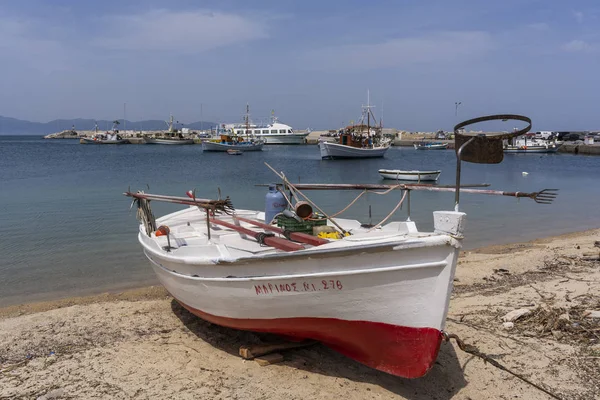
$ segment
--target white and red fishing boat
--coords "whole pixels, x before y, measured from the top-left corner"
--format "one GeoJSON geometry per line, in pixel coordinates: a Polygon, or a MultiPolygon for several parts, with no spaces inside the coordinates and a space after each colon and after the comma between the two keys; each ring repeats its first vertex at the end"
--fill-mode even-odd
{"type": "Polygon", "coordinates": [[[391,140],[382,136],[382,124],[381,119],[378,125],[372,110],[373,106],[370,105],[370,96],[368,93],[368,99],[367,106],[363,106],[363,112],[357,125],[350,125],[341,130],[338,143],[320,140],[318,144],[320,153],[322,159],[347,159],[370,158],[378,158],[383,157],[391,145],[391,140]],[[375,125],[370,125],[372,121],[375,125]]]}
{"type": "MultiPolygon", "coordinates": [[[[457,183],[455,187],[435,187],[423,184],[367,185],[292,184],[281,174],[285,187],[293,191],[295,199],[305,199],[293,207],[272,188],[267,196],[266,211],[234,210],[229,199],[199,199],[187,192],[190,198],[127,192],[137,203],[141,222],[137,238],[161,283],[178,302],[192,313],[210,322],[230,328],[274,333],[297,339],[314,339],[366,365],[401,377],[416,378],[425,375],[434,365],[441,344],[457,260],[464,234],[465,214],[458,210],[458,195],[460,186],[460,157],[457,166],[457,183]],[[360,190],[391,189],[404,191],[402,198],[388,219],[413,190],[453,190],[457,192],[455,210],[433,212],[434,231],[421,231],[411,219],[389,222],[385,220],[374,226],[366,226],[353,219],[327,218],[328,229],[339,233],[338,240],[306,234],[304,217],[311,215],[310,201],[302,191],[311,190],[360,190]],[[184,204],[191,206],[155,220],[149,207],[150,200],[184,204]],[[264,223],[289,214],[294,209],[298,218],[282,228],[264,223]]],[[[556,194],[546,191],[535,193],[507,192],[473,189],[460,189],[468,192],[533,198],[537,202],[550,202],[556,194]]]]}

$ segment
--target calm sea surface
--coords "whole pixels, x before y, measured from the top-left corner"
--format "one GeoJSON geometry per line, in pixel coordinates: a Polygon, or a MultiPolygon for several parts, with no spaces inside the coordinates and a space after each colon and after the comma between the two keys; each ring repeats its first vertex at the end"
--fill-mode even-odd
{"type": "MultiPolygon", "coordinates": [[[[264,162],[285,173],[291,181],[327,183],[382,183],[377,171],[381,168],[417,169],[442,169],[440,184],[452,184],[455,178],[455,156],[453,151],[417,151],[411,148],[391,148],[383,159],[322,161],[317,146],[269,146],[262,152],[250,152],[234,158],[224,153],[203,153],[200,146],[160,146],[140,145],[106,146],[82,145],[73,140],[44,140],[36,136],[0,136],[0,306],[12,304],[109,291],[158,283],[136,240],[137,224],[134,211],[129,210],[130,201],[121,194],[129,187],[163,194],[184,195],[187,190],[196,188],[198,197],[216,197],[218,188],[232,199],[237,208],[263,209],[266,189],[254,184],[277,182],[277,177],[265,166],[264,162]]],[[[521,241],[600,226],[600,156],[508,154],[500,165],[463,164],[463,183],[490,183],[492,189],[515,191],[533,191],[544,188],[560,188],[560,195],[553,205],[539,205],[530,200],[466,194],[461,195],[461,210],[468,214],[465,248],[521,241]]],[[[412,217],[423,231],[432,228],[432,210],[453,208],[454,193],[412,192],[412,217]]],[[[387,215],[399,200],[400,191],[383,196],[370,194],[360,199],[345,215],[369,223],[368,211],[371,204],[374,224],[387,215]]],[[[309,192],[309,196],[327,212],[335,212],[345,207],[359,192],[309,192]]],[[[181,207],[153,202],[153,210],[157,217],[181,207]]],[[[405,208],[397,213],[395,219],[406,219],[405,208]]]]}

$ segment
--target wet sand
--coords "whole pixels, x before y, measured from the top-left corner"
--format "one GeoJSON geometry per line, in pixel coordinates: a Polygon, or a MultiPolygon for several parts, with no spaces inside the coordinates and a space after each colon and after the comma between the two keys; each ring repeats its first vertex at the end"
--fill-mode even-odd
{"type": "MultiPolygon", "coordinates": [[[[200,320],[182,308],[159,286],[125,292],[0,308],[0,399],[27,398],[55,399],[64,398],[90,398],[267,399],[271,398],[304,399],[314,398],[381,399],[549,399],[548,395],[487,363],[460,350],[454,341],[443,344],[436,365],[424,378],[409,380],[396,377],[365,367],[321,345],[283,352],[284,362],[263,367],[252,361],[244,361],[238,355],[239,346],[273,340],[268,336],[222,328],[200,320]]],[[[588,317],[587,310],[600,310],[600,261],[585,259],[584,253],[600,253],[600,248],[593,245],[600,237],[600,229],[523,243],[482,248],[461,254],[446,329],[510,369],[565,399],[600,399],[600,319],[588,317]],[[516,320],[511,330],[503,328],[502,317],[511,310],[529,308],[530,313],[516,320]]]]}

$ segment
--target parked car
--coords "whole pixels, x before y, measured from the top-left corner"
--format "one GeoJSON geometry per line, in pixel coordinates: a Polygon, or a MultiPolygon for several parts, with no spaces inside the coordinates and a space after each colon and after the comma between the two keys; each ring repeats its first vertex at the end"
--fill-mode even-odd
{"type": "Polygon", "coordinates": [[[550,140],[556,137],[556,132],[548,131],[541,131],[535,133],[535,138],[537,139],[550,140]]]}
{"type": "Polygon", "coordinates": [[[569,133],[563,137],[563,141],[574,141],[583,140],[583,135],[576,133],[569,133]]]}

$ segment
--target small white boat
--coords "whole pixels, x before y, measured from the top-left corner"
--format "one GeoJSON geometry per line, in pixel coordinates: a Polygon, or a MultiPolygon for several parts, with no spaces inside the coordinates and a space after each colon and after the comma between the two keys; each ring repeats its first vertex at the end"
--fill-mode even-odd
{"type": "Polygon", "coordinates": [[[414,143],[414,148],[418,150],[444,150],[448,148],[450,144],[446,143],[414,143]]]}
{"type": "Polygon", "coordinates": [[[411,170],[399,170],[379,169],[378,171],[382,178],[387,179],[399,180],[414,181],[437,181],[442,170],[427,171],[411,170]]]}

